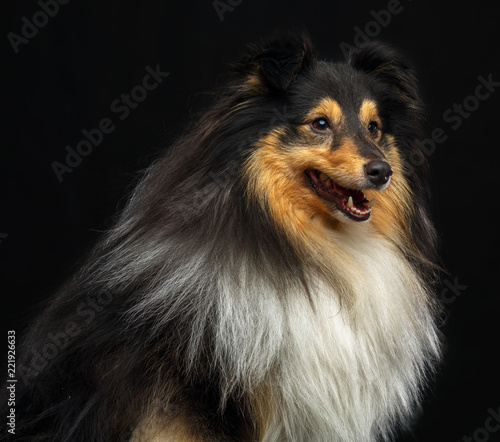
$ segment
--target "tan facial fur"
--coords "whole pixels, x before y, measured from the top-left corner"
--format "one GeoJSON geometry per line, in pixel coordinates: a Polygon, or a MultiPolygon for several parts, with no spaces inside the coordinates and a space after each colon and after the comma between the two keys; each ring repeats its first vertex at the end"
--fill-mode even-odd
{"type": "MultiPolygon", "coordinates": [[[[344,115],[341,107],[334,99],[324,99],[310,112],[305,121],[299,128],[304,141],[297,145],[287,146],[283,145],[284,128],[276,128],[257,142],[257,148],[245,165],[245,175],[248,181],[248,195],[258,201],[265,209],[270,211],[275,222],[295,240],[310,237],[315,228],[311,220],[320,220],[322,225],[334,229],[338,228],[343,219],[331,203],[319,197],[311,187],[305,176],[305,170],[316,169],[326,174],[334,181],[344,187],[362,189],[368,200],[376,199],[369,222],[379,231],[392,239],[397,243],[401,243],[405,234],[405,213],[411,210],[411,192],[403,175],[403,167],[395,139],[389,135],[385,136],[384,146],[380,148],[393,170],[390,185],[383,191],[363,189],[365,180],[364,169],[367,159],[360,155],[353,139],[343,135],[341,145],[335,150],[331,149],[332,138],[328,134],[320,135],[311,130],[309,123],[316,118],[325,117],[329,119],[333,127],[333,132],[340,132],[344,123],[344,115]]],[[[364,100],[359,108],[358,117],[364,127],[374,120],[381,129],[381,122],[375,101],[364,100]]],[[[381,134],[374,139],[375,144],[380,140],[381,134]]]]}

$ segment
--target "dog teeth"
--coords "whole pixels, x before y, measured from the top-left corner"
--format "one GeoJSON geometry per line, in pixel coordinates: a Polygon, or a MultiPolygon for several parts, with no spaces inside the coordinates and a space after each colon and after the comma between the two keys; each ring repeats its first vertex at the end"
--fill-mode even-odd
{"type": "Polygon", "coordinates": [[[355,207],[352,207],[348,209],[353,213],[355,213],[358,215],[365,215],[369,213],[370,213],[371,210],[368,208],[363,209],[359,209],[355,207]]]}
{"type": "Polygon", "coordinates": [[[350,195],[346,204],[346,208],[352,213],[361,216],[365,216],[370,214],[371,210],[370,206],[373,205],[374,199],[369,203],[362,208],[359,208],[354,205],[353,197],[351,196],[350,195]]]}
{"type": "Polygon", "coordinates": [[[371,212],[372,211],[368,208],[364,209],[359,209],[356,207],[351,207],[350,206],[349,211],[358,215],[365,215],[371,212]]]}
{"type": "Polygon", "coordinates": [[[319,176],[320,180],[327,182],[325,181],[329,180],[328,176],[325,173],[321,172],[320,172],[319,176]]]}

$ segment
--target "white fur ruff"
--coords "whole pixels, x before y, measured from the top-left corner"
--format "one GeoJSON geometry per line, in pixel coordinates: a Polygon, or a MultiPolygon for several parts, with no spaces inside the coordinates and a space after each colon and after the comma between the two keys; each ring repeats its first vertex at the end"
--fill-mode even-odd
{"type": "Polygon", "coordinates": [[[439,340],[425,291],[415,272],[394,246],[371,229],[369,223],[357,224],[351,223],[341,232],[332,232],[330,238],[325,238],[324,259],[327,264],[341,269],[354,285],[355,302],[349,306],[342,305],[334,288],[313,275],[308,275],[314,309],[303,288],[297,287],[288,293],[278,293],[242,260],[239,275],[230,274],[223,267],[207,275],[203,254],[179,267],[178,272],[168,277],[134,308],[133,316],[154,310],[165,311],[162,322],[168,322],[172,312],[181,308],[197,312],[190,343],[193,360],[199,350],[209,310],[216,309],[217,314],[215,354],[218,368],[224,376],[226,393],[230,394],[237,385],[250,392],[257,391],[263,382],[270,382],[277,398],[263,442],[294,441],[328,442],[337,441],[363,442],[390,438],[394,427],[405,422],[418,407],[421,388],[431,367],[429,363],[439,357],[439,340]],[[355,260],[345,264],[329,254],[328,241],[333,241],[355,260]],[[218,299],[207,300],[206,288],[217,283],[218,299]],[[166,290],[171,291],[175,285],[180,296],[174,301],[165,299],[166,290]],[[182,293],[199,292],[198,301],[182,299],[182,293]]]}

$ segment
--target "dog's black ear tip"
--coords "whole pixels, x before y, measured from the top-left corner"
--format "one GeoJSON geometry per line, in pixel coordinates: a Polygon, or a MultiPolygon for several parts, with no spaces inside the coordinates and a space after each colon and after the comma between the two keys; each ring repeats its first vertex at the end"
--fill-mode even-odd
{"type": "Polygon", "coordinates": [[[309,36],[306,32],[289,32],[281,32],[257,44],[253,44],[248,46],[247,54],[240,65],[240,71],[253,75],[253,79],[257,78],[260,84],[277,91],[285,91],[301,71],[309,69],[315,60],[315,52],[309,36]]]}
{"type": "Polygon", "coordinates": [[[383,42],[374,41],[367,44],[360,49],[352,51],[349,57],[349,63],[353,68],[357,70],[373,76],[397,89],[410,99],[418,100],[418,84],[413,70],[405,57],[397,50],[393,46],[383,42]]]}
{"type": "Polygon", "coordinates": [[[384,42],[375,40],[366,44],[366,45],[359,49],[354,50],[350,53],[349,60],[349,64],[355,68],[366,71],[375,70],[381,65],[386,64],[398,65],[402,68],[409,68],[407,62],[393,46],[384,42]]]}

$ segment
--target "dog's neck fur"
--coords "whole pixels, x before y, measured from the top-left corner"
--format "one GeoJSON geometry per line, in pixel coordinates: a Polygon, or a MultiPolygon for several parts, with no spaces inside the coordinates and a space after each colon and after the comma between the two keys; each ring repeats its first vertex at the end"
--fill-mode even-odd
{"type": "MultiPolygon", "coordinates": [[[[223,375],[221,388],[223,400],[238,391],[242,392],[253,413],[252,417],[261,441],[291,440],[302,441],[367,441],[389,436],[396,423],[404,424],[418,405],[422,384],[439,354],[438,338],[426,289],[413,269],[394,245],[372,229],[369,223],[351,224],[339,231],[324,234],[322,265],[333,268],[349,282],[350,300],[346,303],[338,293],[347,291],[319,275],[305,274],[309,293],[299,284],[292,285],[282,294],[251,264],[242,257],[237,274],[223,267],[212,278],[217,281],[216,299],[211,299],[211,307],[198,305],[190,345],[193,361],[203,341],[201,334],[207,322],[207,312],[212,308],[216,310],[217,322],[213,325],[214,341],[214,361],[223,375]]],[[[178,275],[194,275],[193,269],[179,269],[178,275]]],[[[189,285],[204,283],[190,279],[189,285]]],[[[172,288],[172,279],[166,285],[172,288]]]]}
{"type": "Polygon", "coordinates": [[[418,404],[421,384],[428,370],[428,362],[439,356],[438,339],[430,309],[425,301],[428,296],[415,273],[396,248],[366,225],[356,225],[332,234],[324,244],[323,264],[336,267],[351,281],[354,298],[347,306],[343,304],[336,287],[314,275],[307,275],[311,301],[299,286],[282,296],[263,282],[258,273],[241,268],[246,280],[235,289],[230,282],[231,278],[223,278],[220,283],[219,318],[216,353],[226,367],[228,389],[241,383],[251,392],[259,389],[263,383],[268,394],[261,399],[273,403],[256,407],[273,413],[260,418],[264,419],[262,441],[284,440],[347,441],[373,440],[377,434],[388,435],[395,422],[404,422],[418,404]],[[330,255],[329,249],[339,247],[351,258],[347,262],[330,255]],[[330,248],[327,241],[336,241],[330,248]]]}

